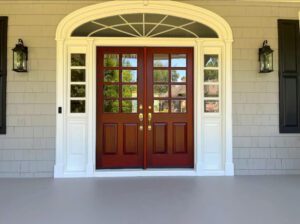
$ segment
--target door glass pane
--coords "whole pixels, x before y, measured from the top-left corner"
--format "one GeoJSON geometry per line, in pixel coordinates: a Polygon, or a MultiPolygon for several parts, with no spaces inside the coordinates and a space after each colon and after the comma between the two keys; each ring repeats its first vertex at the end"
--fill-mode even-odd
{"type": "Polygon", "coordinates": [[[71,97],[85,97],[85,85],[71,85],[71,97]]]}
{"type": "Polygon", "coordinates": [[[204,58],[204,66],[207,67],[218,67],[218,55],[205,55],[204,58]]]}
{"type": "Polygon", "coordinates": [[[218,97],[219,95],[219,86],[217,85],[205,85],[204,88],[204,96],[207,97],[218,97]]]}
{"type": "Polygon", "coordinates": [[[176,98],[177,97],[186,97],[186,85],[172,85],[171,87],[171,91],[172,97],[176,98]]]}
{"type": "Polygon", "coordinates": [[[85,66],[85,54],[71,54],[71,66],[85,66]]]}
{"type": "Polygon", "coordinates": [[[117,85],[104,85],[104,96],[110,98],[118,98],[119,96],[119,86],[117,85]]]}
{"type": "Polygon", "coordinates": [[[155,113],[168,113],[169,111],[169,107],[168,100],[154,100],[154,103],[153,108],[155,113]]]}
{"type": "Polygon", "coordinates": [[[122,103],[122,112],[127,113],[137,113],[137,100],[123,100],[122,103]]]}
{"type": "Polygon", "coordinates": [[[125,67],[137,67],[137,54],[123,54],[122,57],[122,66],[125,67]]]}
{"type": "Polygon", "coordinates": [[[71,113],[85,113],[85,100],[71,100],[70,105],[70,109],[71,113]]]}
{"type": "Polygon", "coordinates": [[[171,73],[172,78],[171,79],[172,82],[186,82],[186,70],[172,70],[171,73]]]}
{"type": "Polygon", "coordinates": [[[122,82],[137,82],[137,70],[123,70],[122,73],[122,82]]]}
{"type": "Polygon", "coordinates": [[[171,112],[174,113],[185,113],[186,111],[186,100],[172,100],[171,103],[171,112]]]}
{"type": "Polygon", "coordinates": [[[154,67],[168,67],[169,65],[169,58],[168,54],[154,54],[154,67]]]}
{"type": "Polygon", "coordinates": [[[104,54],[104,66],[109,67],[118,67],[119,65],[119,55],[117,54],[104,54]]]}
{"type": "Polygon", "coordinates": [[[215,112],[219,112],[219,101],[217,100],[205,100],[204,103],[205,112],[209,112],[211,113],[215,112]]]}
{"type": "Polygon", "coordinates": [[[71,82],[85,82],[85,69],[71,69],[71,82]]]}
{"type": "Polygon", "coordinates": [[[218,70],[204,70],[204,81],[207,82],[218,82],[218,70]]]}
{"type": "Polygon", "coordinates": [[[122,97],[125,98],[133,98],[137,97],[137,85],[123,85],[122,88],[122,97]]]}
{"type": "Polygon", "coordinates": [[[168,70],[154,70],[153,72],[153,76],[154,82],[168,82],[168,70]]]}
{"type": "Polygon", "coordinates": [[[184,54],[172,54],[171,57],[171,67],[186,67],[186,55],[184,54]]]}
{"type": "Polygon", "coordinates": [[[169,86],[167,85],[154,85],[153,89],[154,95],[154,97],[168,97],[169,93],[169,86]]]}
{"type": "Polygon", "coordinates": [[[108,112],[115,113],[119,112],[119,101],[117,100],[104,100],[104,112],[108,112]]]}
{"type": "Polygon", "coordinates": [[[104,75],[104,82],[118,82],[119,80],[119,70],[105,70],[104,75]]]}

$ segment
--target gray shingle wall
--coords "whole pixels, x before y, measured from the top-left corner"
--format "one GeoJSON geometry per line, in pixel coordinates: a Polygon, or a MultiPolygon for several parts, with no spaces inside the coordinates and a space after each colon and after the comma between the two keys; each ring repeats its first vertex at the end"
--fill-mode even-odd
{"type": "MultiPolygon", "coordinates": [[[[0,177],[12,177],[53,176],[53,170],[55,155],[55,72],[56,49],[54,37],[57,25],[63,17],[74,10],[99,1],[46,1],[31,1],[27,3],[15,1],[0,1],[0,15],[9,15],[9,32],[7,108],[7,134],[0,136],[0,177]],[[11,71],[11,50],[19,38],[23,38],[25,44],[29,46],[29,74],[18,74],[11,71]]],[[[266,75],[258,73],[257,51],[264,39],[268,39],[271,46],[275,51],[275,62],[278,60],[277,49],[277,19],[298,19],[298,12],[300,8],[300,3],[259,3],[228,1],[186,1],[182,2],[198,5],[213,11],[222,16],[228,21],[232,28],[234,36],[233,53],[233,129],[234,159],[236,174],[300,174],[300,134],[279,134],[278,103],[278,67],[276,62],[274,72],[266,75]]]]}

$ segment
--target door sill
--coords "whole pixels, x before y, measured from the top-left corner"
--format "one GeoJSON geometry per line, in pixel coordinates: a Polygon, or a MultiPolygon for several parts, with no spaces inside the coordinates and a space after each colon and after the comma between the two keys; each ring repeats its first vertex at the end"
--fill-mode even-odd
{"type": "Polygon", "coordinates": [[[115,170],[111,169],[101,170],[97,170],[94,172],[94,176],[97,177],[145,177],[149,176],[153,177],[158,176],[197,176],[197,172],[193,168],[183,169],[177,169],[171,168],[173,169],[149,169],[145,170],[141,169],[129,169],[115,170]]]}

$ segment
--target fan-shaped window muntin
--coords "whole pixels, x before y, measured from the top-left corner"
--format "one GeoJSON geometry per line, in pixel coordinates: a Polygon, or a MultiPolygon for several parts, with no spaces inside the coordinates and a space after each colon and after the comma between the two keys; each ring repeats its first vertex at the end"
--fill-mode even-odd
{"type": "Polygon", "coordinates": [[[183,18],[168,15],[156,14],[139,13],[135,14],[125,14],[102,18],[85,23],[78,27],[73,31],[71,36],[76,37],[145,37],[169,37],[192,38],[218,38],[217,33],[209,27],[201,23],[183,18]]]}

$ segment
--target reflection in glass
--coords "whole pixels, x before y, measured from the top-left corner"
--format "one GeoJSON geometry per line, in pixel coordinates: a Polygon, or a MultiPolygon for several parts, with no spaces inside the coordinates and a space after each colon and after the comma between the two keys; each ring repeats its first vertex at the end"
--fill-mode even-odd
{"type": "Polygon", "coordinates": [[[153,72],[153,76],[154,82],[168,82],[168,70],[154,70],[153,72]]]}
{"type": "Polygon", "coordinates": [[[173,98],[180,97],[186,97],[186,85],[172,85],[171,88],[171,93],[173,98]]]}
{"type": "Polygon", "coordinates": [[[85,69],[71,69],[71,82],[85,82],[85,69]]]}
{"type": "Polygon", "coordinates": [[[218,67],[218,55],[205,55],[204,58],[204,66],[207,67],[218,67]]]}
{"type": "Polygon", "coordinates": [[[204,103],[205,112],[211,113],[215,112],[219,112],[219,101],[217,100],[205,100],[204,103]]]}
{"type": "Polygon", "coordinates": [[[122,57],[122,66],[125,67],[137,67],[137,54],[123,54],[122,57]]]}
{"type": "Polygon", "coordinates": [[[123,100],[122,103],[122,112],[127,113],[137,113],[137,100],[123,100]]]}
{"type": "Polygon", "coordinates": [[[71,85],[71,97],[85,97],[85,85],[71,85]]]}
{"type": "Polygon", "coordinates": [[[154,103],[153,108],[155,113],[168,113],[169,111],[169,107],[168,100],[154,100],[154,103]]]}
{"type": "Polygon", "coordinates": [[[171,72],[171,76],[172,78],[171,77],[172,82],[186,82],[186,70],[172,70],[171,72]]]}
{"type": "Polygon", "coordinates": [[[172,100],[171,103],[171,112],[174,113],[185,113],[186,111],[186,100],[172,100]]]}
{"type": "Polygon", "coordinates": [[[186,67],[186,55],[184,54],[172,54],[171,57],[171,67],[186,67]]]}
{"type": "Polygon", "coordinates": [[[119,96],[119,86],[117,85],[104,85],[104,96],[110,98],[118,98],[119,96]]]}
{"type": "Polygon", "coordinates": [[[137,82],[137,70],[123,70],[122,73],[122,82],[137,82]]]}
{"type": "Polygon", "coordinates": [[[125,98],[133,98],[137,97],[137,85],[123,85],[122,88],[122,97],[125,98]]]}
{"type": "Polygon", "coordinates": [[[154,67],[168,67],[169,65],[169,58],[168,54],[154,54],[154,67]]]}
{"type": "Polygon", "coordinates": [[[119,80],[119,70],[105,70],[104,75],[104,82],[118,82],[119,80]]]}
{"type": "Polygon", "coordinates": [[[217,85],[205,85],[204,88],[204,96],[207,97],[218,97],[219,95],[219,86],[217,85]]]}
{"type": "Polygon", "coordinates": [[[117,100],[104,100],[104,112],[108,112],[115,113],[119,112],[119,101],[117,100]]]}
{"type": "Polygon", "coordinates": [[[104,54],[104,66],[109,67],[115,67],[119,66],[119,55],[117,54],[104,54]]]}
{"type": "Polygon", "coordinates": [[[204,70],[204,81],[207,82],[218,82],[218,70],[204,70]]]}
{"type": "Polygon", "coordinates": [[[71,100],[70,105],[70,109],[71,113],[85,113],[85,100],[71,100]]]}
{"type": "Polygon", "coordinates": [[[85,66],[85,54],[71,54],[71,66],[85,66]]]}
{"type": "Polygon", "coordinates": [[[153,87],[154,97],[168,97],[169,87],[168,85],[154,85],[153,87]]]}

